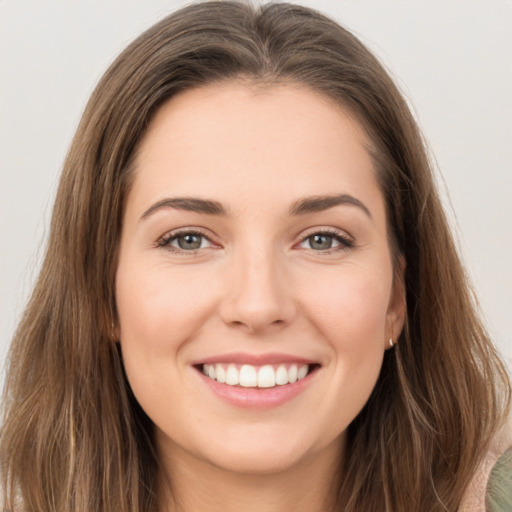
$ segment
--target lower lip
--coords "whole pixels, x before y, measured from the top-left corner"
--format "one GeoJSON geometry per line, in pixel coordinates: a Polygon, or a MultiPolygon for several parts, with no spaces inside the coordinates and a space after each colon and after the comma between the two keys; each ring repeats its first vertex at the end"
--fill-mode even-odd
{"type": "Polygon", "coordinates": [[[264,409],[277,407],[290,401],[306,389],[313,380],[317,370],[310,372],[306,377],[291,384],[282,385],[269,388],[249,388],[238,386],[233,386],[220,383],[206,376],[198,370],[197,372],[204,382],[214,394],[224,401],[241,408],[264,409]]]}

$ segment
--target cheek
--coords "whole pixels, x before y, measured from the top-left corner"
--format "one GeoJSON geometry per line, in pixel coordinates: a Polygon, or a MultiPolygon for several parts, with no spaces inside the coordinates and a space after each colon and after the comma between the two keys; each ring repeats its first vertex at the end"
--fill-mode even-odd
{"type": "Polygon", "coordinates": [[[166,422],[170,421],[169,404],[177,408],[181,396],[171,391],[180,387],[186,369],[180,362],[180,350],[194,334],[201,324],[201,316],[211,301],[205,294],[199,295],[194,282],[176,275],[172,275],[168,268],[161,266],[146,266],[125,260],[119,264],[116,282],[116,298],[120,329],[120,341],[126,374],[132,390],[138,401],[146,412],[152,419],[166,422]]]}
{"type": "Polygon", "coordinates": [[[378,347],[382,349],[385,336],[387,314],[389,298],[390,281],[387,276],[377,276],[370,271],[366,273],[363,268],[353,272],[342,272],[337,276],[331,276],[325,279],[316,279],[315,286],[312,292],[308,293],[306,309],[311,320],[322,333],[335,349],[364,354],[364,348],[378,347]]]}
{"type": "MultiPolygon", "coordinates": [[[[199,294],[197,280],[183,272],[172,273],[163,268],[159,268],[135,272],[120,266],[118,271],[116,288],[117,306],[119,316],[121,337],[125,344],[135,345],[143,350],[150,349],[157,352],[165,352],[172,351],[192,334],[201,321],[202,316],[206,315],[211,308],[212,300],[204,286],[199,294]]],[[[134,265],[135,268],[140,270],[140,266],[134,265]]]]}
{"type": "Polygon", "coordinates": [[[375,386],[381,369],[384,352],[386,331],[386,323],[389,295],[389,280],[384,276],[380,279],[370,273],[359,274],[353,271],[339,280],[331,279],[327,282],[318,281],[314,293],[310,293],[307,309],[310,321],[320,333],[331,355],[326,370],[329,374],[329,395],[332,400],[325,400],[324,417],[329,418],[329,422],[325,426],[326,431],[334,438],[341,431],[345,430],[366,404],[375,386]]]}

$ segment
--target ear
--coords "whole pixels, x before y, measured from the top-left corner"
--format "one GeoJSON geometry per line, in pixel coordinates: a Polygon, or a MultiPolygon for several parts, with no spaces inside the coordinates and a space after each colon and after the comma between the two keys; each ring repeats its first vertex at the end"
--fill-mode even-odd
{"type": "Polygon", "coordinates": [[[385,346],[387,350],[396,344],[404,326],[407,310],[404,278],[405,272],[405,261],[403,257],[399,255],[394,274],[387,314],[385,346]],[[392,339],[392,344],[389,343],[392,339]]]}
{"type": "Polygon", "coordinates": [[[118,342],[120,338],[120,330],[118,321],[116,316],[111,312],[106,312],[104,318],[105,331],[107,335],[108,340],[113,343],[118,342]]]}
{"type": "Polygon", "coordinates": [[[115,324],[112,324],[110,334],[110,338],[112,342],[118,342],[120,338],[119,329],[115,324]]]}

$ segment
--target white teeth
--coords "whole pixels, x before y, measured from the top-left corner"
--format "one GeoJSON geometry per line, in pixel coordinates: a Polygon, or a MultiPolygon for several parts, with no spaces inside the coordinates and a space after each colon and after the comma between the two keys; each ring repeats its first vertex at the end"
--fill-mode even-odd
{"type": "Polygon", "coordinates": [[[202,369],[204,374],[210,378],[219,382],[234,386],[268,388],[284,385],[295,382],[304,378],[309,373],[309,366],[306,364],[302,365],[292,364],[288,367],[283,364],[276,367],[271,365],[266,365],[259,367],[247,364],[243,365],[239,368],[233,364],[226,365],[220,364],[212,365],[204,364],[202,369]]]}
{"type": "Polygon", "coordinates": [[[257,387],[257,372],[255,367],[250,365],[243,365],[240,370],[239,379],[240,386],[245,387],[257,387]]]}
{"type": "Polygon", "coordinates": [[[221,383],[225,383],[226,381],[226,372],[222,366],[223,365],[217,364],[216,367],[216,380],[221,383]]]}
{"type": "MultiPolygon", "coordinates": [[[[304,378],[307,375],[308,371],[308,367],[307,365],[303,365],[298,368],[298,380],[300,380],[304,378]]],[[[217,378],[218,380],[218,377],[217,378]]]]}
{"type": "Polygon", "coordinates": [[[280,365],[277,370],[276,374],[275,379],[277,385],[281,385],[288,384],[288,371],[287,371],[285,366],[284,365],[280,365]]]}
{"type": "Polygon", "coordinates": [[[298,376],[298,372],[297,365],[291,365],[289,370],[288,371],[288,379],[290,383],[293,383],[297,381],[298,376]]]}
{"type": "Polygon", "coordinates": [[[225,383],[229,385],[238,385],[239,383],[239,373],[237,369],[234,365],[229,365],[227,369],[226,376],[226,381],[225,383]]]}
{"type": "Polygon", "coordinates": [[[274,387],[276,383],[276,376],[273,367],[269,365],[266,365],[261,367],[258,371],[258,387],[265,388],[274,387]]]}

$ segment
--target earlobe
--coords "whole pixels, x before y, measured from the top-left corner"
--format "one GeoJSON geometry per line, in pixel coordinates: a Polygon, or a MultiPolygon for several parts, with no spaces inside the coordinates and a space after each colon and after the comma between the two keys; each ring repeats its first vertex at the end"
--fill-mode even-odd
{"type": "Polygon", "coordinates": [[[118,318],[115,307],[106,307],[104,313],[103,320],[104,330],[106,337],[110,342],[114,343],[119,342],[120,336],[120,328],[118,318]]]}
{"type": "Polygon", "coordinates": [[[394,274],[392,287],[387,316],[387,345],[389,349],[397,343],[404,326],[407,308],[406,305],[406,299],[404,279],[405,267],[405,260],[401,257],[400,257],[396,268],[394,274]]]}
{"type": "Polygon", "coordinates": [[[120,336],[119,328],[117,324],[112,321],[108,330],[108,337],[111,342],[115,343],[119,342],[120,336]]]}

